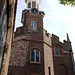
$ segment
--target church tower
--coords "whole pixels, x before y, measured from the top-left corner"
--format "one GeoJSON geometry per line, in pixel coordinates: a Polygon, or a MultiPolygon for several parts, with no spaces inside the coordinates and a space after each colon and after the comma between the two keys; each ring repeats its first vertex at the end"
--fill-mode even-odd
{"type": "Polygon", "coordinates": [[[22,11],[22,17],[21,21],[23,25],[22,27],[18,27],[16,30],[14,37],[14,41],[12,45],[11,55],[10,59],[9,70],[8,74],[11,75],[9,74],[14,75],[54,75],[53,62],[53,57],[52,53],[51,40],[50,34],[48,33],[47,32],[43,27],[43,18],[45,14],[43,11],[39,11],[39,5],[41,1],[42,0],[25,0],[25,1],[27,5],[27,9],[26,9],[22,11]]]}

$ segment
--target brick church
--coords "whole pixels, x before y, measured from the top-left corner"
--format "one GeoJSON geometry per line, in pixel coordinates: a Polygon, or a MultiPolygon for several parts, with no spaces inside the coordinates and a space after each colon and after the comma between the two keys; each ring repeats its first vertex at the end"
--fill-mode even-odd
{"type": "Polygon", "coordinates": [[[22,14],[22,18],[21,23],[22,21],[23,26],[17,28],[15,33],[14,36],[14,40],[12,44],[12,48],[11,53],[9,65],[8,75],[75,75],[74,72],[75,72],[74,69],[74,62],[72,49],[68,34],[67,35],[67,40],[64,40],[64,43],[60,42],[59,37],[53,34],[52,35],[48,33],[47,32],[43,27],[43,18],[45,14],[43,11],[39,11],[39,8],[40,0],[25,0],[25,1],[27,5],[27,9],[23,10],[22,14]]]}

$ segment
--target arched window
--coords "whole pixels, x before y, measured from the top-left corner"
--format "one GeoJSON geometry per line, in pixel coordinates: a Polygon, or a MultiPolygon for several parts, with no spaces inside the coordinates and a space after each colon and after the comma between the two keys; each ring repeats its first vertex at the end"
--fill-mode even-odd
{"type": "Polygon", "coordinates": [[[55,48],[55,54],[58,55],[58,51],[56,45],[55,48]]]}
{"type": "Polygon", "coordinates": [[[61,49],[62,48],[58,47],[59,55],[62,55],[61,50],[61,49]]]}
{"type": "Polygon", "coordinates": [[[32,50],[31,51],[31,62],[40,62],[40,51],[39,51],[36,49],[32,50]]]}
{"type": "Polygon", "coordinates": [[[37,22],[36,21],[32,21],[32,24],[33,30],[37,30],[37,22]]]}

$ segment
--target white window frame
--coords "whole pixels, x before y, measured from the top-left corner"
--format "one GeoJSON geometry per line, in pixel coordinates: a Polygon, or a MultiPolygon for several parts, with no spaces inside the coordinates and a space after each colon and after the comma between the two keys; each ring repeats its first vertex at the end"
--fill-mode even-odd
{"type": "Polygon", "coordinates": [[[33,50],[34,52],[34,61],[31,61],[31,53],[32,49],[30,52],[30,62],[33,63],[40,63],[40,52],[41,51],[35,49],[33,50]],[[36,62],[36,51],[38,51],[39,53],[39,62],[36,62]]]}

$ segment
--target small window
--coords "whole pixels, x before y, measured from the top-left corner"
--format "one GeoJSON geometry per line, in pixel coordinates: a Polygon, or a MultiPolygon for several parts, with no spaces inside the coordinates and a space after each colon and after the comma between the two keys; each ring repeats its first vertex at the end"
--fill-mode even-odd
{"type": "Polygon", "coordinates": [[[58,55],[57,47],[55,47],[55,54],[58,55]]]}
{"type": "Polygon", "coordinates": [[[61,49],[62,48],[58,47],[59,55],[62,55],[61,50],[61,49]]]}
{"type": "Polygon", "coordinates": [[[37,22],[36,21],[32,21],[32,24],[33,30],[37,30],[37,22]]]}
{"type": "Polygon", "coordinates": [[[32,8],[36,8],[36,2],[32,2],[32,8]]]}
{"type": "Polygon", "coordinates": [[[49,73],[49,75],[51,75],[50,68],[51,67],[48,67],[49,73]]]}
{"type": "Polygon", "coordinates": [[[36,50],[31,50],[31,62],[40,62],[40,51],[36,50]]]}
{"type": "Polygon", "coordinates": [[[31,2],[28,3],[28,8],[31,8],[31,2]]]}

